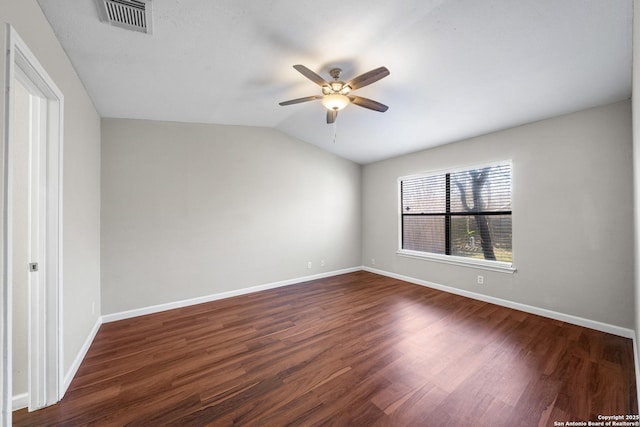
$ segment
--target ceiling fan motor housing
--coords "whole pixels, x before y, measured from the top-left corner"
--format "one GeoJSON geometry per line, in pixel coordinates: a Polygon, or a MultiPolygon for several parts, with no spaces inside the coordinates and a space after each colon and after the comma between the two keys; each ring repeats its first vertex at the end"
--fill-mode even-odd
{"type": "Polygon", "coordinates": [[[322,86],[323,95],[339,94],[344,95],[348,94],[352,89],[349,85],[344,82],[338,80],[340,76],[342,70],[339,68],[333,68],[329,72],[334,81],[330,82],[322,86]]]}

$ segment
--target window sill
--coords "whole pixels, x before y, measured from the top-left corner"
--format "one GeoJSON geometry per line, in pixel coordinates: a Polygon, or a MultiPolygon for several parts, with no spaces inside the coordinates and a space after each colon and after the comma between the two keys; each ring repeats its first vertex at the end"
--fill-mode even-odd
{"type": "Polygon", "coordinates": [[[409,258],[420,259],[437,262],[467,267],[512,274],[518,270],[509,262],[491,261],[445,255],[436,254],[400,249],[396,253],[400,256],[409,258]]]}

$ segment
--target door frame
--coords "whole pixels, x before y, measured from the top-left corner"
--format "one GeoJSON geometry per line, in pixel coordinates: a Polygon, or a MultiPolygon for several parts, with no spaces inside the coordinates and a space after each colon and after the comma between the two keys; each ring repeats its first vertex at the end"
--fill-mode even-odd
{"type": "Polygon", "coordinates": [[[40,111],[46,112],[46,127],[41,129],[40,136],[43,140],[41,146],[45,151],[40,157],[42,163],[40,168],[44,174],[39,184],[40,190],[44,192],[44,232],[40,233],[40,259],[29,261],[40,263],[40,292],[33,292],[35,298],[31,298],[29,312],[30,332],[34,337],[30,337],[29,362],[29,392],[29,410],[54,404],[60,400],[63,374],[62,309],[62,260],[62,197],[64,97],[62,93],[14,28],[8,23],[5,30],[6,46],[5,94],[5,124],[3,165],[4,199],[3,232],[5,237],[3,241],[2,314],[3,319],[2,408],[2,422],[11,426],[12,399],[12,305],[12,212],[13,198],[11,193],[12,167],[10,156],[13,144],[14,96],[14,83],[17,78],[24,79],[43,96],[42,100],[47,106],[40,111]]]}

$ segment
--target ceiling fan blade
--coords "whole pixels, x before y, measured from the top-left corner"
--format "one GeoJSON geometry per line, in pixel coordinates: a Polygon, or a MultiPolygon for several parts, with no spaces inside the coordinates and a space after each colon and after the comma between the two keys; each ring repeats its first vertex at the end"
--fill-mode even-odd
{"type": "Polygon", "coordinates": [[[314,100],[323,98],[321,97],[323,96],[309,96],[307,97],[299,98],[281,102],[280,101],[279,105],[283,106],[295,104],[314,100]]]}
{"type": "Polygon", "coordinates": [[[334,123],[337,117],[338,111],[334,110],[327,110],[327,124],[330,124],[334,123]]]}
{"type": "Polygon", "coordinates": [[[376,111],[383,112],[387,111],[389,107],[383,104],[373,100],[367,98],[356,96],[350,96],[349,98],[353,104],[369,109],[376,111]]]}
{"type": "Polygon", "coordinates": [[[389,75],[390,71],[385,67],[380,67],[375,69],[356,77],[346,84],[354,90],[366,86],[375,82],[389,75]]]}
{"type": "Polygon", "coordinates": [[[328,82],[327,82],[320,76],[308,68],[303,65],[298,64],[293,66],[293,68],[294,68],[307,78],[320,86],[327,85],[328,85],[328,82]]]}

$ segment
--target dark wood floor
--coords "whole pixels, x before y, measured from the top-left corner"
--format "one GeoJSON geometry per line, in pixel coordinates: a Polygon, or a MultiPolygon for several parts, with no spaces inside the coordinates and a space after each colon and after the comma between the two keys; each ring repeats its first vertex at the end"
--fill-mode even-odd
{"type": "Polygon", "coordinates": [[[638,414],[631,340],[426,288],[365,272],[359,272],[102,325],[62,403],[30,414],[23,410],[14,413],[15,426],[78,425],[115,426],[125,425],[168,426],[240,425],[247,426],[321,425],[386,426],[553,426],[555,421],[596,421],[598,415],[638,414]]]}

